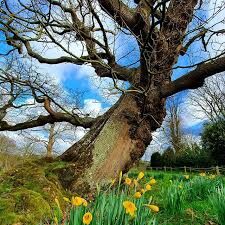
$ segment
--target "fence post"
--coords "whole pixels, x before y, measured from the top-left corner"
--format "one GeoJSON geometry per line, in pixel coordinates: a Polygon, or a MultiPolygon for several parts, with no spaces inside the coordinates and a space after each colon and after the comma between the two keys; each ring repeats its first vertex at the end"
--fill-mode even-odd
{"type": "Polygon", "coordinates": [[[184,166],[184,170],[185,174],[187,171],[186,170],[186,166],[184,166]]]}
{"type": "Polygon", "coordinates": [[[219,175],[220,175],[219,167],[217,165],[216,167],[216,174],[219,175]]]}
{"type": "Polygon", "coordinates": [[[164,170],[166,173],[166,166],[164,166],[164,170]]]}
{"type": "Polygon", "coordinates": [[[170,171],[172,172],[172,167],[170,167],[170,171]]]}
{"type": "Polygon", "coordinates": [[[191,174],[192,171],[192,168],[190,166],[189,170],[191,174]]]}

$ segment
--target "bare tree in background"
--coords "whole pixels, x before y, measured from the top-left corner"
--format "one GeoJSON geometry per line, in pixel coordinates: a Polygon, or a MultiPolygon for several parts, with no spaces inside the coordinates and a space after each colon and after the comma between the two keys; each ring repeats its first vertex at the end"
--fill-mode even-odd
{"type": "MultiPolygon", "coordinates": [[[[36,102],[35,98],[36,92],[41,92],[49,95],[54,92],[54,98],[60,103],[60,107],[69,107],[74,110],[78,110],[78,107],[81,95],[77,96],[73,95],[73,99],[69,100],[70,97],[66,96],[67,94],[53,81],[35,71],[33,66],[30,64],[25,64],[18,61],[18,63],[13,63],[13,61],[20,59],[12,57],[5,65],[6,67],[2,72],[0,76],[0,88],[1,94],[0,111],[3,117],[7,115],[8,116],[7,120],[12,123],[19,122],[25,120],[32,120],[36,117],[38,113],[40,114],[44,112],[44,107],[36,102]],[[11,70],[10,74],[6,73],[11,70]]],[[[21,131],[17,134],[21,137],[21,141],[20,146],[25,140],[28,144],[23,148],[30,149],[31,146],[32,153],[28,150],[29,154],[43,154],[43,147],[46,151],[45,153],[47,158],[53,158],[53,148],[56,143],[63,142],[72,144],[77,139],[75,133],[76,127],[64,122],[65,123],[59,123],[45,124],[45,126],[21,131]],[[33,152],[34,148],[38,151],[33,152]]],[[[58,102],[55,106],[57,109],[57,106],[58,102]]]]}
{"type": "MultiPolygon", "coordinates": [[[[9,168],[10,168],[10,164],[12,164],[12,161],[10,159],[10,154],[17,151],[18,149],[18,148],[15,141],[4,135],[1,135],[0,138],[0,172],[1,170],[5,170],[9,168]]],[[[14,163],[15,165],[15,162],[14,163]]]]}
{"type": "MultiPolygon", "coordinates": [[[[35,145],[39,145],[39,154],[44,154],[46,158],[51,159],[63,152],[61,148],[59,147],[64,145],[62,144],[68,145],[68,144],[72,145],[78,138],[76,133],[77,129],[75,129],[76,127],[69,125],[71,124],[65,123],[55,123],[51,124],[47,124],[43,127],[32,129],[28,131],[24,130],[21,134],[22,138],[23,137],[25,142],[27,141],[31,144],[35,145]]],[[[38,154],[38,152],[35,153],[38,154]]]]}
{"type": "Polygon", "coordinates": [[[176,96],[169,98],[167,104],[167,114],[164,132],[175,153],[179,153],[179,151],[181,151],[184,146],[184,136],[182,124],[182,120],[181,116],[182,110],[181,103],[182,105],[182,99],[176,96]]]}
{"type": "MultiPolygon", "coordinates": [[[[95,118],[89,116],[81,115],[78,110],[73,110],[62,107],[54,98],[54,92],[44,90],[35,84],[32,72],[30,75],[32,82],[20,82],[14,78],[8,81],[11,85],[17,83],[27,88],[37,103],[42,104],[45,110],[45,114],[41,114],[30,120],[14,124],[10,124],[5,118],[7,113],[6,108],[11,104],[11,100],[1,107],[0,127],[1,131],[9,130],[13,131],[42,126],[48,123],[67,122],[75,126],[90,128],[89,132],[60,156],[61,160],[74,162],[74,170],[79,174],[72,179],[67,188],[74,189],[88,187],[95,182],[109,179],[118,175],[120,171],[127,171],[133,164],[141,158],[152,139],[152,132],[161,126],[165,116],[165,102],[167,97],[184,90],[197,88],[203,85],[205,78],[225,71],[225,55],[224,46],[216,39],[225,33],[221,28],[224,24],[224,16],[215,20],[216,16],[224,10],[225,4],[210,4],[211,1],[193,0],[159,0],[155,1],[139,0],[132,1],[110,0],[65,0],[30,0],[26,1],[20,0],[13,1],[3,0],[1,4],[0,17],[0,29],[5,41],[11,48],[5,56],[16,50],[21,56],[30,56],[41,63],[50,64],[70,63],[81,66],[88,65],[94,69],[96,77],[111,79],[116,90],[120,91],[121,95],[118,101],[104,114],[95,118]],[[117,40],[119,36],[132,42],[124,55],[118,54],[117,40]],[[57,57],[51,57],[46,50],[51,48],[62,54],[57,57]],[[172,80],[172,75],[177,71],[180,78],[172,80]],[[185,57],[185,64],[181,64],[184,60],[178,59],[185,57]],[[125,89],[121,82],[125,82],[125,89]],[[129,58],[132,53],[133,57],[129,58]]],[[[3,76],[9,76],[13,72],[5,70],[3,76]]]]}
{"type": "Polygon", "coordinates": [[[190,98],[190,103],[194,106],[195,112],[196,115],[200,114],[200,117],[206,118],[212,122],[215,122],[220,119],[225,119],[225,75],[220,76],[208,78],[203,87],[197,89],[197,90],[192,91],[189,96],[190,98]]]}
{"type": "Polygon", "coordinates": [[[17,147],[15,141],[9,138],[4,135],[1,135],[0,138],[0,153],[4,153],[9,154],[16,151],[14,150],[18,148],[17,147]]]}

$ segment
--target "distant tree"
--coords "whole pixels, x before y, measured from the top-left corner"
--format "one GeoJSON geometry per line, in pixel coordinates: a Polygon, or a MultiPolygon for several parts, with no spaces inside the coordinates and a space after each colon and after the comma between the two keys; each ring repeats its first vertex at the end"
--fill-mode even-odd
{"type": "Polygon", "coordinates": [[[175,154],[174,150],[170,147],[168,147],[164,152],[162,155],[162,164],[165,166],[174,166],[175,162],[175,154]]]}
{"type": "Polygon", "coordinates": [[[191,92],[190,93],[190,99],[191,99],[190,103],[194,106],[195,112],[195,114],[200,115],[201,118],[202,116],[206,118],[212,122],[215,122],[219,120],[224,120],[225,118],[225,74],[224,74],[220,76],[215,76],[207,79],[203,87],[197,89],[191,92]],[[196,113],[197,110],[198,113],[196,113]]]}
{"type": "MultiPolygon", "coordinates": [[[[10,155],[17,150],[17,146],[15,142],[15,141],[8,137],[4,135],[0,135],[0,170],[8,169],[9,168],[11,163],[10,162],[10,155]]],[[[14,163],[15,165],[15,160],[14,163]]]]}
{"type": "Polygon", "coordinates": [[[152,154],[151,159],[151,166],[154,167],[158,167],[162,166],[161,156],[159,152],[156,152],[152,154]]]}
{"type": "Polygon", "coordinates": [[[205,151],[197,144],[192,144],[194,145],[186,145],[181,154],[176,155],[174,163],[175,166],[182,166],[199,167],[210,167],[213,163],[212,158],[211,160],[209,152],[205,151]]]}
{"type": "Polygon", "coordinates": [[[219,121],[206,124],[203,131],[202,136],[202,145],[204,150],[210,153],[212,158],[215,160],[218,165],[225,165],[225,120],[219,120],[219,121]]]}
{"type": "Polygon", "coordinates": [[[167,148],[162,155],[161,159],[162,163],[163,166],[167,166],[178,167],[182,166],[201,167],[208,167],[212,165],[214,161],[210,158],[210,154],[209,152],[204,150],[197,142],[194,142],[193,138],[187,137],[189,138],[183,139],[187,142],[183,142],[183,145],[182,150],[181,148],[179,152],[176,152],[170,147],[167,148]]]}
{"type": "Polygon", "coordinates": [[[182,111],[181,102],[182,104],[182,100],[181,98],[176,96],[173,96],[169,98],[167,102],[167,116],[165,122],[165,134],[167,138],[169,143],[173,149],[176,153],[182,150],[183,146],[183,138],[184,134],[182,126],[182,119],[181,115],[182,111]]]}
{"type": "MultiPolygon", "coordinates": [[[[42,120],[46,118],[39,114],[45,114],[46,108],[49,110],[67,111],[69,107],[73,112],[77,111],[81,115],[86,116],[81,111],[80,103],[83,93],[79,92],[75,94],[71,93],[69,90],[65,91],[53,78],[49,78],[47,74],[41,74],[37,72],[38,69],[31,63],[24,63],[15,55],[9,57],[7,62],[3,64],[4,70],[0,67],[0,120],[6,117],[10,124],[14,124],[18,123],[22,125],[25,120],[30,124],[30,121],[35,120],[41,121],[37,127],[35,126],[28,130],[24,129],[18,132],[24,141],[29,143],[24,147],[28,147],[29,151],[40,150],[36,154],[43,153],[43,150],[46,150],[46,156],[51,158],[56,147],[56,143],[63,142],[67,143],[71,145],[75,142],[76,139],[75,132],[78,128],[67,121],[63,122],[59,119],[60,123],[54,122],[51,117],[46,117],[47,124],[42,120]],[[47,104],[42,105],[39,101],[39,97],[50,96],[47,98],[52,99],[54,94],[54,100],[50,100],[47,104]],[[54,101],[54,106],[52,110],[47,106],[54,101]]],[[[9,129],[9,131],[14,131],[14,129],[9,129]]]]}
{"type": "Polygon", "coordinates": [[[72,144],[77,138],[76,131],[77,131],[76,127],[69,125],[71,124],[65,123],[55,123],[51,124],[48,124],[40,128],[32,129],[28,131],[24,131],[21,133],[25,142],[28,142],[30,146],[36,146],[36,154],[44,154],[46,158],[52,159],[54,156],[58,155],[61,150],[58,146],[62,144],[63,143],[67,144],[72,144]]]}
{"type": "Polygon", "coordinates": [[[14,152],[15,152],[16,148],[17,148],[16,144],[14,140],[4,135],[0,135],[0,153],[9,153],[7,154],[14,152]]]}

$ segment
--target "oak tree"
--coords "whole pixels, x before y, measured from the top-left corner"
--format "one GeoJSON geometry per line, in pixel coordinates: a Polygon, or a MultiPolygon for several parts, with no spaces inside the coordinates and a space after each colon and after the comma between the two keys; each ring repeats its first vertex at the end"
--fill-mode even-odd
{"type": "MultiPolygon", "coordinates": [[[[63,0],[2,0],[0,14],[0,30],[10,48],[6,55],[16,50],[21,56],[27,55],[43,64],[59,64],[63,63],[80,65],[88,65],[94,68],[96,77],[112,79],[115,88],[121,93],[119,100],[104,114],[95,118],[87,115],[81,115],[75,110],[69,110],[59,106],[52,95],[38,87],[29,82],[10,79],[11,87],[16,83],[28,87],[35,101],[44,106],[46,113],[31,120],[16,124],[10,124],[3,118],[7,111],[7,107],[12,106],[13,95],[1,109],[0,126],[1,131],[9,130],[15,131],[44,125],[48,123],[66,122],[89,129],[86,135],[62,154],[59,158],[64,161],[73,162],[73,171],[79,171],[66,186],[74,190],[82,184],[86,187],[98,181],[107,180],[118,175],[121,170],[126,171],[137,161],[141,158],[152,139],[152,132],[160,127],[165,117],[165,102],[167,97],[185,90],[198,88],[203,85],[205,78],[225,71],[225,61],[224,50],[217,40],[225,31],[221,27],[223,23],[223,18],[214,19],[224,8],[224,4],[211,4],[207,1],[201,0],[63,0]],[[118,54],[116,42],[119,34],[131,41],[128,51],[122,56],[118,54]],[[56,58],[44,54],[42,50],[48,48],[55,49],[62,54],[56,58]],[[176,79],[171,78],[174,73],[180,76],[176,79]],[[120,80],[126,83],[125,87],[120,85],[120,80]],[[135,53],[133,57],[129,57],[131,53],[135,53]]],[[[11,71],[6,71],[4,75],[9,77],[11,71]]]]}

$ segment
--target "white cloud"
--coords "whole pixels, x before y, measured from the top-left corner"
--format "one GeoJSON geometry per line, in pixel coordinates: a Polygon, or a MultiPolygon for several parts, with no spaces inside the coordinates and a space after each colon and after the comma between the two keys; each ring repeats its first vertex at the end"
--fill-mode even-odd
{"type": "Polygon", "coordinates": [[[101,102],[100,102],[95,99],[85,99],[84,102],[84,106],[82,110],[85,114],[88,114],[93,117],[96,117],[104,112],[104,108],[103,110],[102,106],[101,102]]]}
{"type": "Polygon", "coordinates": [[[182,120],[185,128],[189,128],[194,126],[200,123],[207,121],[207,118],[204,112],[197,106],[192,104],[189,98],[187,96],[187,98],[183,104],[182,106],[185,110],[183,112],[181,116],[182,116],[182,120]]]}

